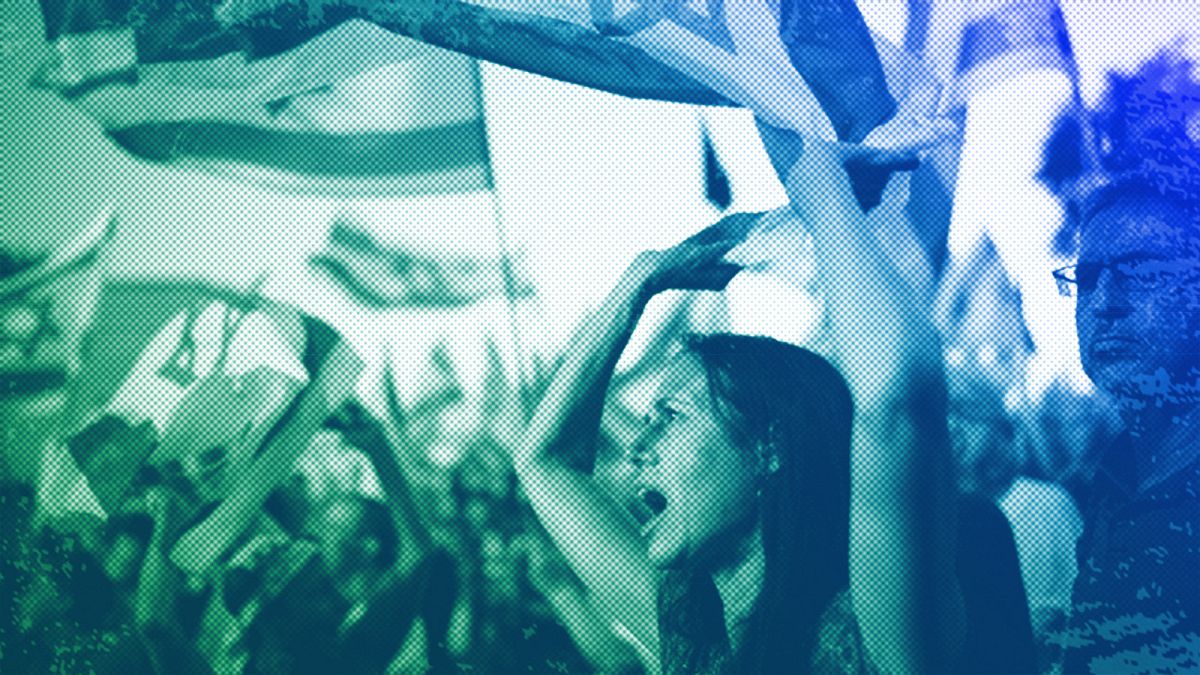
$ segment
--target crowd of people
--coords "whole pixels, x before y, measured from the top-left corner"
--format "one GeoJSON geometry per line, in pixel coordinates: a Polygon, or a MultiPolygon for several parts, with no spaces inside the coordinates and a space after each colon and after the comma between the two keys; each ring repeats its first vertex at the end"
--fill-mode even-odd
{"type": "MultiPolygon", "coordinates": [[[[211,491],[202,474],[227,470],[232,452],[224,446],[190,448],[191,469],[147,460],[105,504],[104,514],[46,505],[46,446],[71,446],[72,457],[151,456],[163,440],[151,429],[109,415],[67,438],[62,428],[65,393],[77,371],[86,313],[68,302],[103,232],[40,257],[0,249],[0,669],[4,672],[311,673],[454,672],[778,673],[787,672],[1194,672],[1200,669],[1200,99],[1200,87],[1175,83],[1154,93],[1156,105],[1106,120],[1108,146],[1070,209],[1078,237],[1077,263],[1053,272],[1061,292],[1074,298],[1080,361],[1097,394],[1053,387],[1034,405],[949,375],[929,295],[915,292],[880,240],[869,214],[892,175],[913,168],[944,135],[939,122],[917,120],[915,133],[885,147],[825,142],[763,128],[790,203],[772,216],[730,216],[673,247],[636,256],[604,301],[576,328],[545,381],[511,392],[502,427],[531,391],[539,393],[526,420],[464,439],[453,467],[434,465],[411,412],[393,400],[385,420],[352,400],[337,406],[296,463],[213,565],[180,564],[176,543],[220,508],[229,490],[211,491]],[[753,232],[782,217],[806,224],[825,313],[820,348],[728,333],[669,335],[679,348],[653,355],[658,388],[633,431],[613,390],[617,365],[652,298],[668,291],[720,292],[742,269],[732,252],[753,232]]],[[[193,409],[199,425],[220,411],[193,409]]]]}
{"type": "MultiPolygon", "coordinates": [[[[305,453],[291,478],[272,492],[256,522],[214,571],[195,577],[173,567],[168,554],[180,533],[204,516],[189,510],[189,487],[145,469],[119,509],[104,519],[78,511],[52,516],[38,511],[35,485],[6,477],[0,505],[4,509],[2,642],[5,672],[263,672],[386,672],[390,666],[404,671],[637,672],[637,656],[609,631],[583,597],[580,589],[519,498],[511,474],[495,464],[504,449],[481,440],[456,468],[427,481],[406,482],[378,425],[353,403],[340,410],[305,453]]],[[[117,422],[91,427],[91,443],[118,432],[117,422]]]]}

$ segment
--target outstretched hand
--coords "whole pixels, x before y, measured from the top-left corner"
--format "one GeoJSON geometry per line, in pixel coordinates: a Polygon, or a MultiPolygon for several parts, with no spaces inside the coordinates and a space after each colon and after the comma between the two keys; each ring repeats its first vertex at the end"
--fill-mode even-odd
{"type": "Polygon", "coordinates": [[[721,291],[740,270],[742,266],[722,260],[726,254],[745,239],[754,225],[756,218],[753,214],[738,214],[721,220],[689,238],[666,250],[646,252],[639,259],[639,263],[650,265],[649,275],[644,288],[649,295],[668,290],[698,290],[721,291]]]}
{"type": "Polygon", "coordinates": [[[930,74],[919,72],[902,99],[896,114],[888,121],[871,131],[854,152],[843,158],[843,164],[850,175],[855,197],[863,211],[869,211],[879,204],[894,172],[914,170],[918,167],[921,154],[946,140],[958,130],[955,123],[937,112],[941,91],[939,83],[930,74]]]}

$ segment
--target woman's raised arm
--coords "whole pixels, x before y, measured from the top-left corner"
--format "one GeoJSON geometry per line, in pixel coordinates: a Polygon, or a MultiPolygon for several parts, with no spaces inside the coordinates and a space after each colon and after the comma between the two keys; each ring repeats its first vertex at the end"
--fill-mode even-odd
{"type": "Polygon", "coordinates": [[[724,222],[669,250],[645,252],[636,258],[598,310],[583,320],[570,339],[563,361],[538,407],[514,456],[517,474],[539,518],[599,606],[635,640],[643,653],[658,654],[657,576],[648,559],[644,547],[617,506],[589,478],[560,461],[562,447],[596,443],[606,391],[616,365],[650,297],[666,289],[722,289],[739,268],[719,261],[744,232],[729,232],[729,222],[724,222]]]}
{"type": "Polygon", "coordinates": [[[876,239],[872,219],[864,216],[854,200],[843,165],[849,157],[867,150],[808,142],[786,182],[792,208],[811,225],[835,358],[850,386],[856,406],[852,451],[851,588],[855,610],[871,659],[886,672],[937,672],[952,667],[965,632],[962,603],[954,573],[954,498],[950,473],[951,458],[946,420],[945,384],[939,338],[930,320],[929,309],[900,276],[876,239]]]}

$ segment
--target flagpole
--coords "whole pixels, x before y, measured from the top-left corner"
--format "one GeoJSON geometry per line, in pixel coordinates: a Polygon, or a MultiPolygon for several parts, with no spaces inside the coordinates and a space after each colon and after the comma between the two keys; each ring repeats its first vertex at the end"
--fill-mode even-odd
{"type": "Polygon", "coordinates": [[[490,198],[500,255],[500,266],[509,318],[509,330],[517,366],[517,375],[523,415],[523,421],[529,421],[533,412],[533,406],[531,386],[526,373],[525,352],[519,324],[517,303],[518,287],[515,268],[509,248],[508,236],[504,224],[504,217],[493,166],[488,133],[488,118],[484,100],[481,68],[478,60],[472,58],[473,94],[484,130],[484,148],[485,158],[483,167],[490,190],[490,198]]]}

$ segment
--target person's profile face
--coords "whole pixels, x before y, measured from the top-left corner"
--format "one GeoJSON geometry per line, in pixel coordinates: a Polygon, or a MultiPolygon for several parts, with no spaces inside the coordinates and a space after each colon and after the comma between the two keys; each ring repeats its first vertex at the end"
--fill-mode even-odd
{"type": "Polygon", "coordinates": [[[638,516],[650,560],[661,568],[719,557],[751,530],[756,521],[755,496],[757,485],[756,464],[749,453],[737,446],[710,396],[707,375],[698,358],[687,353],[673,360],[660,386],[645,428],[628,456],[637,469],[633,483],[645,508],[638,516]]]}
{"type": "MultiPolygon", "coordinates": [[[[80,368],[80,347],[93,310],[98,290],[99,275],[94,266],[73,271],[46,284],[0,299],[0,427],[8,432],[0,435],[0,453],[15,461],[16,455],[34,454],[57,431],[66,403],[67,385],[80,368]]],[[[15,252],[0,240],[0,254],[36,265],[50,255],[24,251],[15,252]]],[[[13,272],[12,268],[0,272],[13,272]]]]}
{"type": "Polygon", "coordinates": [[[1076,322],[1081,360],[1085,371],[1099,389],[1124,399],[1170,400],[1196,381],[1200,371],[1200,355],[1196,354],[1200,339],[1200,245],[1194,225],[1189,225],[1184,215],[1165,204],[1146,200],[1132,200],[1117,203],[1097,213],[1083,229],[1079,265],[1102,265],[1105,269],[1089,283],[1080,283],[1077,293],[1076,322]],[[1118,278],[1122,274],[1140,274],[1139,279],[1123,282],[1118,278]]]}

